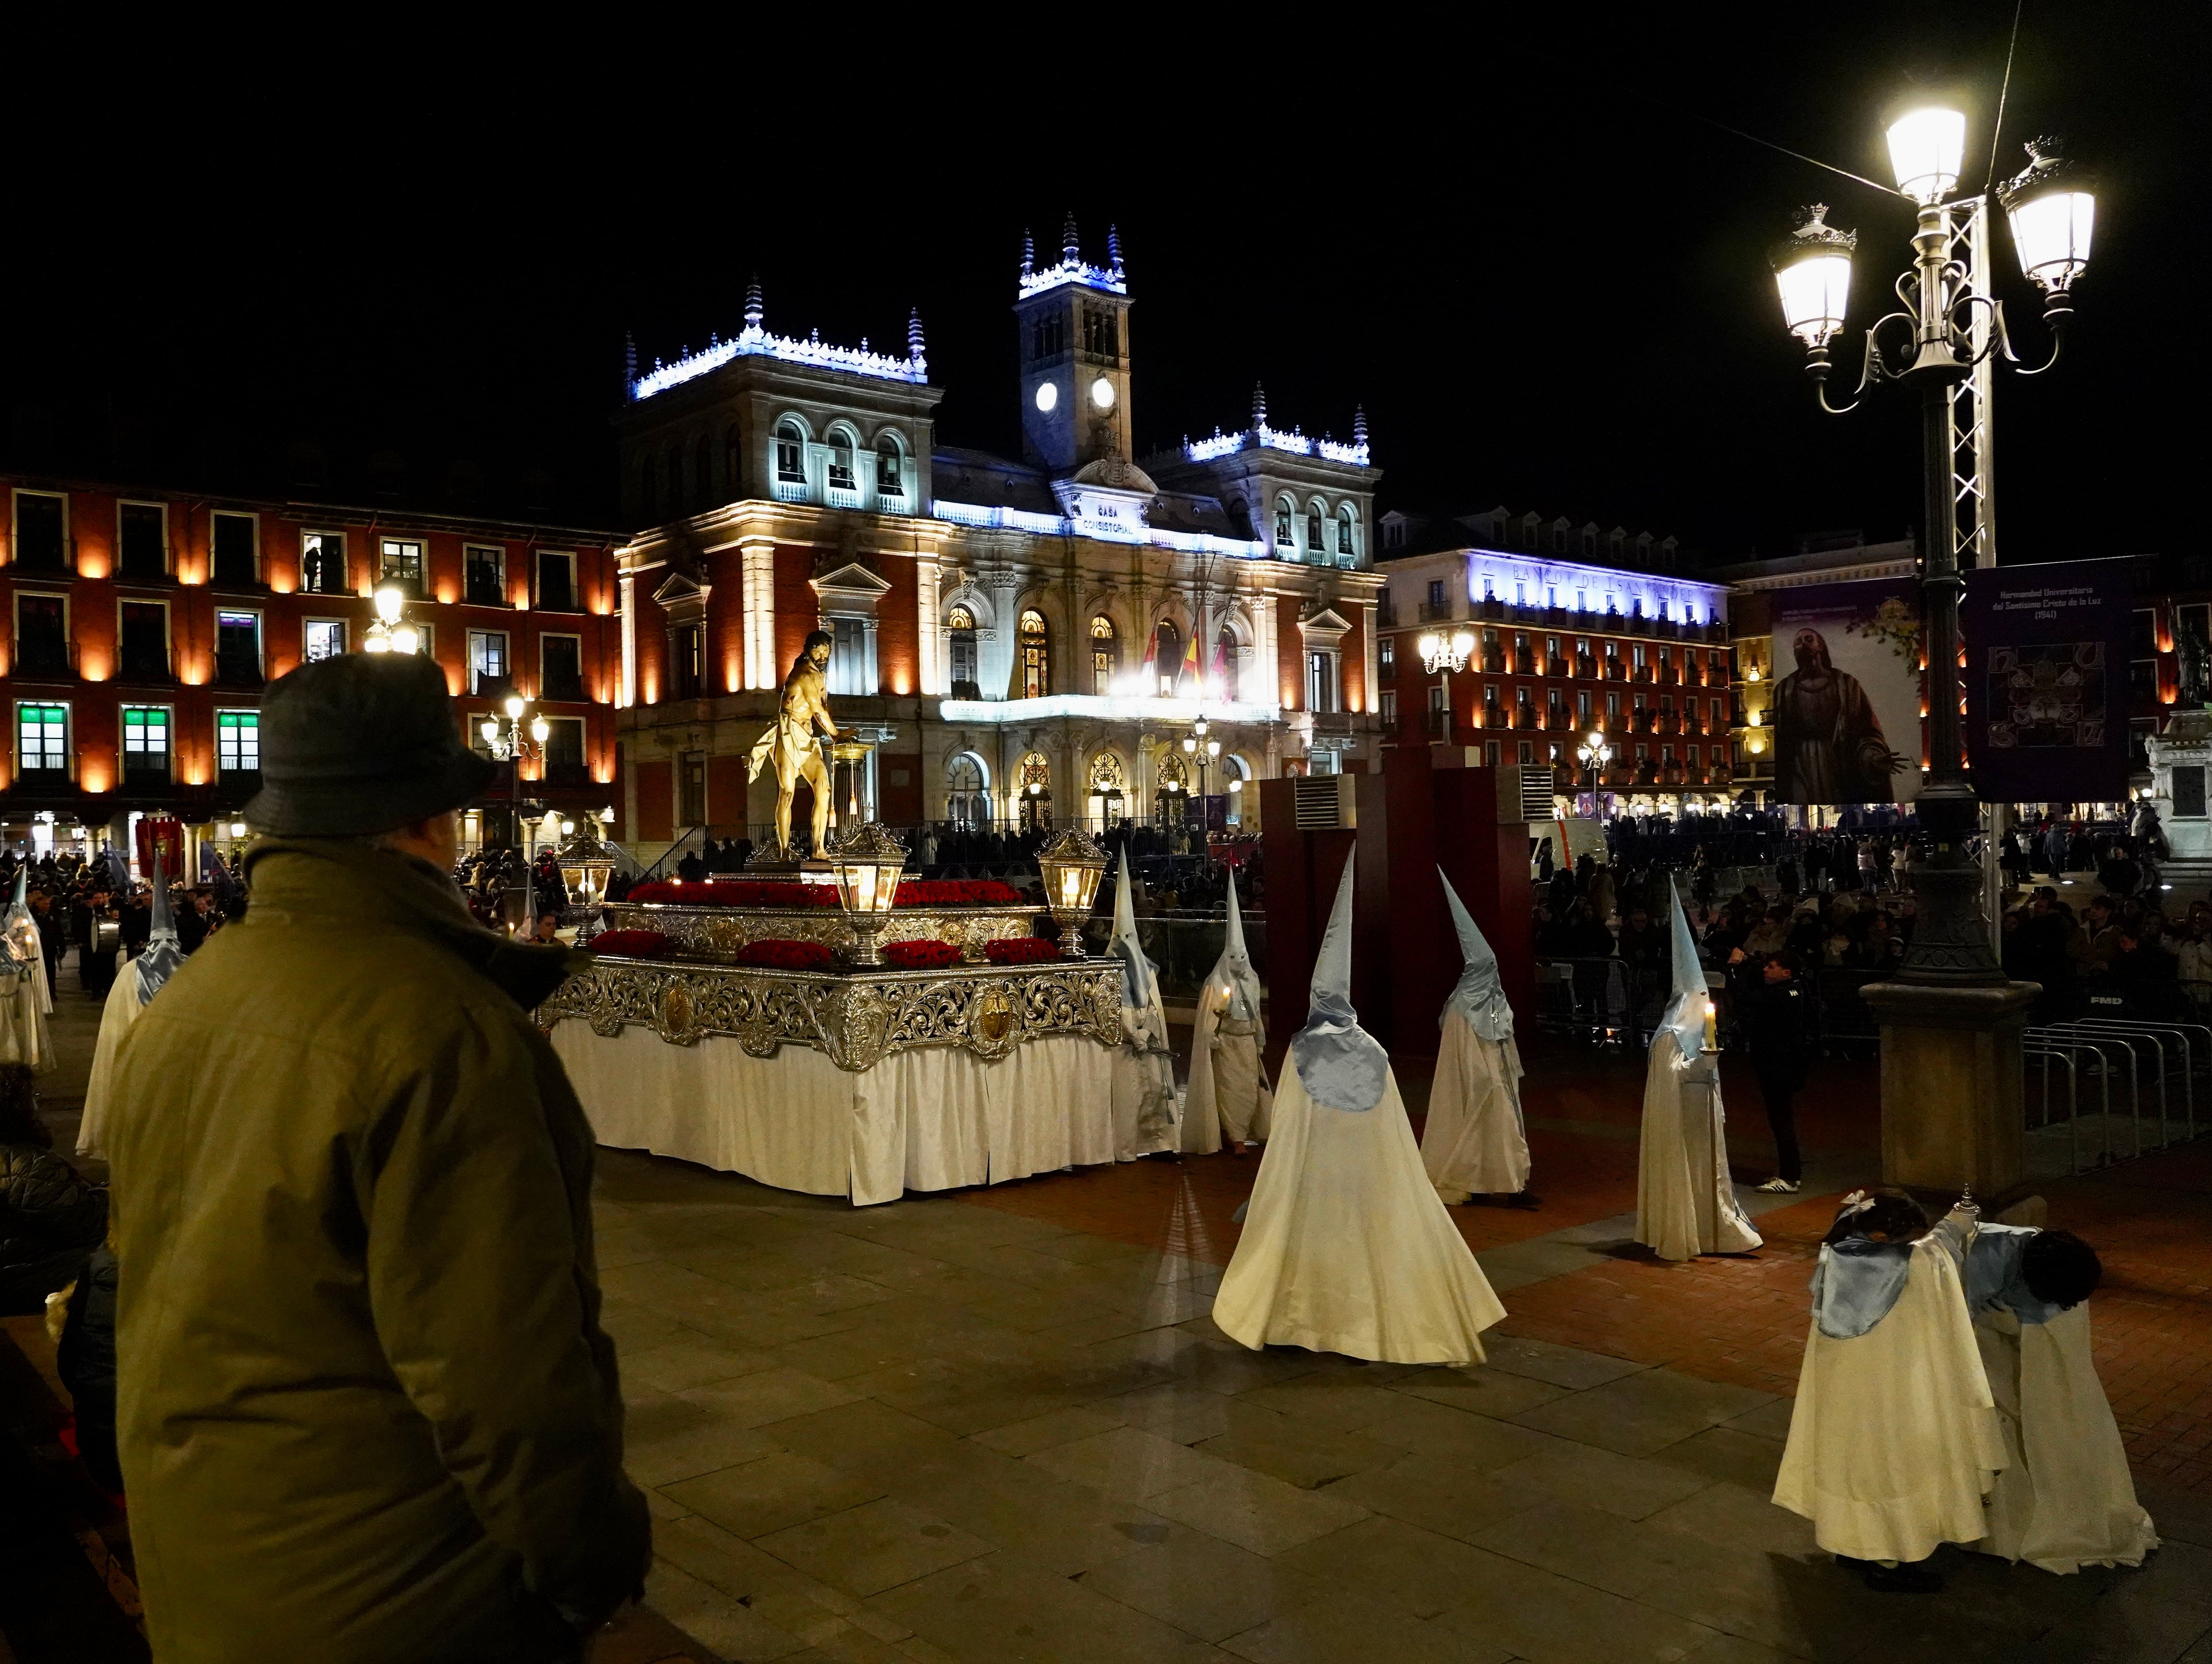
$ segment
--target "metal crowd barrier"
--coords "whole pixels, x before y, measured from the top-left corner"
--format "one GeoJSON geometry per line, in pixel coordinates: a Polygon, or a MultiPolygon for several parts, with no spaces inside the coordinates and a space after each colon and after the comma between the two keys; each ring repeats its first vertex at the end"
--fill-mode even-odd
{"type": "Polygon", "coordinates": [[[2200,1095],[2212,1101],[2212,1027],[2201,1023],[2087,1018],[2027,1028],[2022,1039],[2027,1078],[2023,1096],[2031,1172],[2079,1174],[2166,1150],[2212,1130],[2212,1113],[2201,1124],[2196,1104],[2200,1095]],[[2058,1165],[2057,1151],[2063,1141],[2065,1159],[2058,1165]]]}

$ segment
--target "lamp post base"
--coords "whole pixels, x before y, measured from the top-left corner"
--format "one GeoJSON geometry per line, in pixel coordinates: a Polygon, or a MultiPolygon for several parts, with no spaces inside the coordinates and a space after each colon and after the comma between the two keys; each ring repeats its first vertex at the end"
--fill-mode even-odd
{"type": "Polygon", "coordinates": [[[1947,987],[1897,981],[1869,985],[1861,992],[1881,1023],[1882,1176],[1886,1185],[1951,1195],[1970,1186],[1978,1197],[1999,1203],[2023,1184],[2025,1160],[2021,1041],[2027,1010],[2042,989],[2027,981],[1947,987]]]}
{"type": "Polygon", "coordinates": [[[1071,923],[1064,927],[1060,942],[1060,950],[1065,956],[1071,959],[1082,959],[1089,956],[1082,938],[1080,925],[1071,923]]]}

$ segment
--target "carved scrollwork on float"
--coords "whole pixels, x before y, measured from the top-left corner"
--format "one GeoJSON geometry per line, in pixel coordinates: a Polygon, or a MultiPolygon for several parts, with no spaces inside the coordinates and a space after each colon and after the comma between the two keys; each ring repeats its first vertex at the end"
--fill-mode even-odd
{"type": "MultiPolygon", "coordinates": [[[[857,938],[841,908],[813,908],[772,910],[662,904],[609,903],[605,909],[607,927],[645,929],[661,932],[684,956],[734,963],[738,952],[754,939],[775,938],[819,942],[842,960],[849,962],[857,938]]],[[[974,908],[901,908],[881,939],[932,939],[956,946],[968,963],[983,963],[988,942],[1030,937],[1044,909],[1036,907],[1011,906],[974,908]]]]}
{"type": "Polygon", "coordinates": [[[920,1047],[961,1046],[988,1060],[1001,1059],[1030,1037],[1073,1033],[1111,1047],[1121,1040],[1121,980],[1118,963],[919,973],[792,973],[737,966],[690,966],[609,958],[571,978],[538,1007],[538,1021],[549,1030],[563,1019],[583,1020],[595,1034],[612,1038],[632,1023],[651,1028],[666,1043],[691,1046],[713,1035],[734,1038],[749,1055],[771,1058],[785,1043],[812,1046],[847,1071],[867,1070],[893,1052],[920,1047]]]}

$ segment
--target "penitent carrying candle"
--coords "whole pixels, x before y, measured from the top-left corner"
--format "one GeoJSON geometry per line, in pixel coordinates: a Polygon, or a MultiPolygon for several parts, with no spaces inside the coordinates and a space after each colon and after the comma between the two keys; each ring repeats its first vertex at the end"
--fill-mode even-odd
{"type": "Polygon", "coordinates": [[[1705,1047],[1709,1051],[1717,1051],[1717,1005],[1709,999],[1705,1004],[1705,1047]]]}

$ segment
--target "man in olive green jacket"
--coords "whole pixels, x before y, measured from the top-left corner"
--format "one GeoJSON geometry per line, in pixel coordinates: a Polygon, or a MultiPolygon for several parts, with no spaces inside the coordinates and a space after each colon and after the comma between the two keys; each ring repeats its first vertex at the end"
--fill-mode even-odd
{"type": "Polygon", "coordinates": [[[249,807],[251,910],[179,969],[133,1026],[118,1062],[111,1140],[119,1262],[118,1441],[149,1635],[161,1664],[354,1664],[564,1660],[641,1585],[650,1549],[643,1499],[622,1473],[622,1410],[611,1344],[600,1329],[590,1212],[592,1137],[561,1066],[527,1013],[566,974],[567,949],[521,947],[474,925],[451,878],[455,807],[481,791],[489,768],[464,746],[441,673],[428,659],[398,654],[321,660],[271,685],[262,714],[264,790],[249,807]]]}

